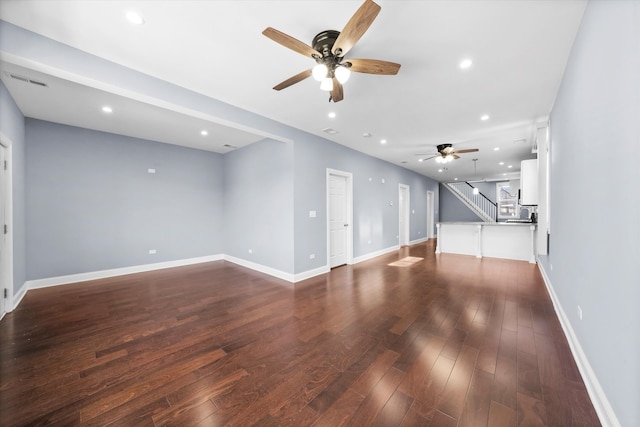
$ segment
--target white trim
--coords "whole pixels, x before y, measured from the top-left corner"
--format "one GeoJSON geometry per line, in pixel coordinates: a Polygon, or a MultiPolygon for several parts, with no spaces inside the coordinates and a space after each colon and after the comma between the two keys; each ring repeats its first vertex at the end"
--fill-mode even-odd
{"type": "Polygon", "coordinates": [[[14,236],[13,207],[13,158],[12,141],[4,133],[0,132],[0,145],[4,146],[7,163],[6,180],[5,187],[6,185],[5,199],[6,203],[5,220],[9,231],[5,238],[6,240],[6,252],[4,261],[4,265],[0,266],[4,273],[0,272],[4,277],[0,282],[7,286],[8,294],[4,307],[6,313],[11,312],[18,305],[14,301],[14,273],[13,269],[14,257],[13,251],[14,243],[13,234],[14,236]]]}
{"type": "Polygon", "coordinates": [[[142,265],[90,272],[28,281],[25,284],[27,289],[35,289],[73,283],[99,279],[150,271],[214,261],[223,259],[223,255],[213,255],[194,258],[142,265]]]}
{"type": "Polygon", "coordinates": [[[16,309],[26,294],[28,290],[28,287],[26,282],[25,282],[14,296],[13,301],[12,311],[16,309]]]}
{"type": "Polygon", "coordinates": [[[330,209],[329,199],[330,183],[330,176],[333,175],[346,178],[347,218],[349,224],[347,234],[347,265],[354,264],[353,253],[353,173],[327,168],[326,173],[325,187],[326,193],[326,219],[327,217],[326,230],[327,255],[326,259],[329,266],[331,265],[331,255],[330,250],[331,246],[330,237],[330,220],[331,216],[329,211],[330,209]]]}
{"type": "Polygon", "coordinates": [[[436,237],[434,230],[436,221],[435,220],[435,192],[428,190],[427,193],[427,234],[426,232],[427,239],[436,237]],[[431,207],[429,202],[429,201],[431,201],[431,207]]]}
{"type": "Polygon", "coordinates": [[[416,244],[423,243],[428,241],[428,239],[429,238],[425,237],[423,238],[422,238],[414,240],[408,242],[408,246],[414,245],[416,244]]]}
{"type": "Polygon", "coordinates": [[[387,254],[392,252],[397,251],[400,249],[400,245],[394,245],[394,246],[370,253],[354,258],[353,263],[354,264],[355,264],[369,260],[379,256],[387,254]]]}
{"type": "Polygon", "coordinates": [[[222,259],[247,268],[287,281],[293,283],[294,281],[294,274],[288,273],[266,266],[249,261],[239,258],[234,257],[229,255],[223,255],[222,259]]]}
{"type": "Polygon", "coordinates": [[[329,273],[331,269],[326,265],[321,267],[303,272],[294,274],[294,283],[296,283],[310,278],[324,274],[329,273]]]}
{"type": "Polygon", "coordinates": [[[405,184],[399,184],[398,189],[398,219],[399,233],[398,237],[399,245],[402,246],[402,241],[406,245],[410,245],[410,220],[411,216],[410,191],[410,186],[405,184]],[[406,201],[402,198],[402,192],[405,191],[406,201]],[[400,228],[402,223],[404,223],[404,227],[400,228]]]}
{"type": "Polygon", "coordinates": [[[616,416],[614,411],[607,398],[605,393],[600,384],[584,352],[568,318],[561,305],[542,263],[538,260],[538,265],[555,310],[558,316],[561,325],[570,347],[574,359],[580,372],[599,419],[603,426],[608,427],[620,427],[621,425],[616,416]]]}

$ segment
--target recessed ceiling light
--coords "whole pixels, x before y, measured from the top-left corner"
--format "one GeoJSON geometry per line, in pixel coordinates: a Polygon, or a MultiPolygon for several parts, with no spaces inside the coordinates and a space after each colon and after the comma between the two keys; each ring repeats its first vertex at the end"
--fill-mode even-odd
{"type": "Polygon", "coordinates": [[[459,66],[461,69],[465,69],[469,68],[472,64],[473,63],[471,59],[465,59],[460,62],[459,66]]]}
{"type": "Polygon", "coordinates": [[[459,179],[457,177],[453,179],[456,181],[459,179]]]}
{"type": "Polygon", "coordinates": [[[443,169],[438,169],[438,172],[443,172],[443,169]]]}
{"type": "Polygon", "coordinates": [[[490,116],[486,114],[484,115],[482,115],[480,119],[483,121],[485,121],[489,120],[490,116]]]}
{"type": "Polygon", "coordinates": [[[113,111],[113,109],[112,108],[108,106],[104,106],[103,108],[102,106],[102,111],[106,113],[112,113],[113,111]]]}
{"type": "Polygon", "coordinates": [[[513,166],[512,165],[508,165],[508,168],[512,168],[513,166]]]}
{"type": "Polygon", "coordinates": [[[365,138],[368,138],[372,136],[371,133],[367,132],[366,132],[361,135],[365,138]]]}
{"type": "Polygon", "coordinates": [[[126,13],[126,17],[129,22],[135,25],[141,25],[145,23],[145,21],[142,17],[141,15],[134,11],[130,11],[126,13]]]}
{"type": "Polygon", "coordinates": [[[380,142],[382,144],[386,144],[387,142],[387,140],[385,139],[381,139],[380,142]]]}
{"type": "Polygon", "coordinates": [[[328,115],[329,118],[334,118],[336,117],[336,113],[334,112],[329,112],[328,115]]]}
{"type": "Polygon", "coordinates": [[[507,174],[508,173],[503,173],[503,176],[506,176],[507,174]]]}
{"type": "Polygon", "coordinates": [[[495,151],[499,151],[500,149],[500,147],[494,147],[493,151],[494,150],[495,151]]]}
{"type": "Polygon", "coordinates": [[[207,130],[203,130],[199,133],[201,133],[201,135],[206,136],[208,135],[208,131],[207,130]]]}
{"type": "Polygon", "coordinates": [[[504,162],[499,162],[499,165],[504,165],[504,162]]]}
{"type": "Polygon", "coordinates": [[[419,158],[418,160],[419,162],[423,162],[425,160],[423,158],[419,158]]]}

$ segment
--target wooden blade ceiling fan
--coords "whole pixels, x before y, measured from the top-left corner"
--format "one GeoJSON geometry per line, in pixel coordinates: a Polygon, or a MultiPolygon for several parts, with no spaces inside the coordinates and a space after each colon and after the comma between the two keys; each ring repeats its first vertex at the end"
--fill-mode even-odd
{"type": "Polygon", "coordinates": [[[421,162],[435,158],[438,163],[446,163],[453,160],[456,160],[460,158],[459,154],[475,152],[480,150],[476,148],[472,149],[467,149],[457,150],[453,149],[452,144],[441,144],[437,146],[437,154],[431,155],[428,157],[419,159],[421,162]]]}
{"type": "Polygon", "coordinates": [[[344,59],[344,57],[364,34],[380,12],[381,7],[371,0],[366,0],[346,24],[342,32],[331,30],[322,31],[315,36],[310,46],[286,34],[271,27],[267,28],[261,33],[276,42],[292,50],[315,60],[317,65],[310,69],[301,72],[276,85],[273,89],[279,91],[299,82],[313,75],[315,79],[321,81],[321,89],[331,92],[329,101],[338,102],[344,99],[343,84],[348,78],[351,71],[361,73],[385,75],[396,75],[401,65],[393,62],[371,59],[344,59]]]}

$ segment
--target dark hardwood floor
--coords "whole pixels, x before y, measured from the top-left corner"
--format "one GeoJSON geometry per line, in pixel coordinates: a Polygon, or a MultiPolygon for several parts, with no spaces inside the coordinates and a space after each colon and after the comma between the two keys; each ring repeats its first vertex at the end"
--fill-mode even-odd
{"type": "Polygon", "coordinates": [[[339,267],[330,273],[294,285],[223,261],[30,291],[17,309],[0,322],[0,425],[235,426],[524,426],[600,426],[536,265],[524,262],[443,254],[436,257],[432,241],[352,266],[339,267]],[[387,265],[408,256],[425,258],[404,266],[387,265]]]}

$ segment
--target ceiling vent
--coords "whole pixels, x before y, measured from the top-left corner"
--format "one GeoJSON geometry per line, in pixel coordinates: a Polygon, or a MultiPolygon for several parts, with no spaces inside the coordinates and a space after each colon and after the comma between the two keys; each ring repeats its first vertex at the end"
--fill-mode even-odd
{"type": "Polygon", "coordinates": [[[227,148],[233,149],[237,149],[239,147],[229,144],[224,144],[224,147],[227,148]]]}
{"type": "Polygon", "coordinates": [[[321,129],[323,130],[321,131],[324,132],[330,135],[334,135],[338,133],[338,131],[334,129],[330,128],[321,129]]]}
{"type": "Polygon", "coordinates": [[[39,86],[44,87],[49,86],[45,83],[40,81],[34,80],[24,76],[8,72],[5,72],[6,75],[13,79],[15,79],[26,83],[30,83],[39,86]]]}

